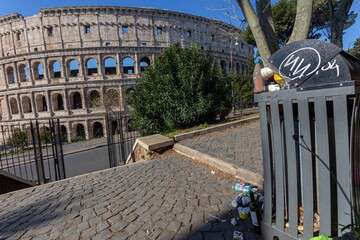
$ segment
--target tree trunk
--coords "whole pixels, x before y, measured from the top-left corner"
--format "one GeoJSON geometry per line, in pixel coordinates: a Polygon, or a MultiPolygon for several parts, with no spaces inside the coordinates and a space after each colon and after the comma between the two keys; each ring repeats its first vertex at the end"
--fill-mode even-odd
{"type": "Polygon", "coordinates": [[[300,40],[306,39],[308,36],[310,28],[312,16],[313,6],[313,0],[298,0],[297,3],[297,8],[295,21],[293,30],[288,42],[289,43],[300,40]]]}
{"type": "Polygon", "coordinates": [[[268,59],[270,57],[273,52],[263,29],[261,26],[260,21],[258,17],[255,13],[249,1],[250,0],[237,0],[238,3],[245,17],[254,36],[256,43],[258,49],[263,62],[265,66],[269,64],[268,59]]]}
{"type": "Polygon", "coordinates": [[[260,25],[263,30],[269,46],[271,53],[274,53],[278,48],[278,40],[276,37],[274,25],[272,15],[271,4],[271,0],[256,0],[256,12],[259,19],[260,25]]]}

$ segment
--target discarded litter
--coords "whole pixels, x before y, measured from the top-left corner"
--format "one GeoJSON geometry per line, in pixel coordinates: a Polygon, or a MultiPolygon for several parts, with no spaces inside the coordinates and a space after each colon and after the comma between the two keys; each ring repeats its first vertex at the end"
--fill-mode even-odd
{"type": "Polygon", "coordinates": [[[246,183],[236,182],[232,187],[233,191],[239,194],[231,201],[231,206],[236,209],[238,213],[236,217],[231,219],[231,224],[235,226],[238,224],[238,221],[245,221],[250,218],[253,227],[256,232],[260,232],[260,227],[261,215],[263,207],[264,200],[263,193],[255,186],[246,183]]]}
{"type": "Polygon", "coordinates": [[[234,231],[233,234],[233,239],[236,240],[244,240],[243,233],[239,231],[234,231]]]}

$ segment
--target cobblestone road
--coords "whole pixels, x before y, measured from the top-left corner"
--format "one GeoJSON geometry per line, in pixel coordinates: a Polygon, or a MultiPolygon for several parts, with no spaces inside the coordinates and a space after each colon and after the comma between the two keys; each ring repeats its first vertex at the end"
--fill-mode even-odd
{"type": "MultiPolygon", "coordinates": [[[[85,175],[8,194],[0,195],[0,239],[108,239],[134,239],[138,240],[149,239],[232,239],[233,228],[228,221],[224,223],[223,219],[227,220],[234,214],[229,205],[234,194],[231,190],[232,181],[211,174],[205,166],[197,165],[179,155],[171,153],[162,159],[134,164],[85,175]]],[[[238,227],[245,233],[246,240],[259,238],[249,232],[248,223],[238,227]]]]}
{"type": "Polygon", "coordinates": [[[261,149],[260,130],[259,121],[254,121],[234,128],[230,128],[223,131],[220,131],[198,136],[190,139],[185,139],[180,143],[199,151],[209,154],[236,165],[260,174],[263,174],[263,170],[261,154],[261,149]]]}

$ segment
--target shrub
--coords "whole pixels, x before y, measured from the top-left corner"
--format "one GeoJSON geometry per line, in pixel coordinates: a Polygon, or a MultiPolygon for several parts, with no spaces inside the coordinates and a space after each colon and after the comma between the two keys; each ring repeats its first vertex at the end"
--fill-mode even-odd
{"type": "Polygon", "coordinates": [[[10,145],[17,148],[24,149],[24,148],[27,144],[28,137],[26,132],[24,131],[18,130],[17,129],[9,139],[8,141],[10,145]]]}
{"type": "Polygon", "coordinates": [[[231,110],[231,81],[228,75],[223,74],[211,56],[207,55],[196,46],[183,49],[177,44],[164,50],[163,54],[154,63],[145,73],[142,79],[137,82],[135,90],[131,95],[132,115],[134,126],[144,134],[150,134],[160,132],[168,132],[178,128],[184,128],[191,127],[198,124],[214,121],[217,117],[224,118],[231,110]]]}

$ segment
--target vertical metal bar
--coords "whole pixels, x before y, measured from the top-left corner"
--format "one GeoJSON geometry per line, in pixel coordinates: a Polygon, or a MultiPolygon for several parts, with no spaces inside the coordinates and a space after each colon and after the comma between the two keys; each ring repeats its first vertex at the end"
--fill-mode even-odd
{"type": "Polygon", "coordinates": [[[110,115],[110,113],[106,113],[106,120],[107,134],[108,132],[107,137],[108,152],[109,160],[109,164],[110,168],[114,167],[113,158],[113,132],[112,119],[110,115]]]}
{"type": "MultiPolygon", "coordinates": [[[[303,225],[304,229],[304,239],[310,239],[313,235],[313,217],[314,213],[313,190],[313,178],[312,157],[312,153],[303,147],[300,147],[300,158],[302,181],[302,204],[304,211],[303,225]]],[[[299,141],[301,145],[311,146],[311,134],[310,130],[309,109],[309,104],[307,99],[301,99],[299,102],[299,115],[300,135],[299,141]]]]}
{"type": "Polygon", "coordinates": [[[265,197],[264,204],[264,217],[263,222],[270,226],[272,222],[272,186],[271,171],[270,150],[268,130],[268,122],[266,104],[265,102],[259,102],[260,112],[260,120],[261,134],[262,150],[262,154],[264,170],[264,199],[265,197]]]}
{"type": "Polygon", "coordinates": [[[338,185],[337,189],[338,211],[338,216],[339,236],[341,233],[341,226],[351,224],[351,206],[349,200],[351,196],[351,179],[350,164],[349,141],[348,114],[347,109],[347,99],[345,95],[342,95],[334,97],[334,111],[335,139],[336,157],[337,179],[338,185]]]}
{"type": "Polygon", "coordinates": [[[315,118],[316,140],[316,154],[321,159],[316,159],[318,168],[318,196],[319,200],[320,222],[320,233],[329,236],[331,235],[331,185],[330,170],[329,147],[329,140],[328,127],[327,110],[326,101],[325,97],[319,97],[315,99],[315,118]]]}
{"type": "Polygon", "coordinates": [[[289,214],[288,218],[289,228],[289,232],[292,236],[297,237],[298,233],[298,187],[297,178],[298,180],[297,173],[297,162],[295,145],[294,136],[295,131],[294,130],[294,123],[293,108],[291,100],[284,102],[284,121],[285,127],[286,149],[286,158],[288,169],[288,194],[289,198],[288,203],[288,210],[289,214]]]}
{"type": "Polygon", "coordinates": [[[59,173],[59,177],[60,179],[64,179],[66,178],[66,174],[64,161],[63,148],[62,144],[63,139],[61,133],[61,128],[60,121],[61,120],[57,119],[55,129],[56,129],[55,133],[55,137],[56,143],[55,141],[56,147],[56,151],[58,163],[59,173]]]}
{"type": "Polygon", "coordinates": [[[284,164],[282,142],[282,136],[280,123],[279,110],[279,106],[277,100],[271,101],[271,118],[273,126],[272,128],[273,138],[273,150],[275,165],[275,173],[276,195],[276,226],[279,230],[283,231],[285,226],[284,219],[285,218],[284,211],[284,164]]]}
{"type": "MultiPolygon", "coordinates": [[[[118,166],[121,161],[122,166],[126,161],[125,146],[126,142],[124,140],[124,130],[123,121],[127,122],[126,121],[126,117],[125,117],[120,114],[119,115],[120,129],[119,137],[120,139],[119,143],[120,143],[120,161],[116,161],[118,166]]],[[[127,129],[126,130],[127,132],[127,129]]]]}
{"type": "Polygon", "coordinates": [[[39,132],[39,126],[37,120],[34,127],[34,125],[33,122],[30,122],[31,125],[32,139],[34,151],[34,154],[38,178],[38,184],[43,184],[45,183],[45,179],[44,168],[41,150],[41,144],[39,132]]]}

